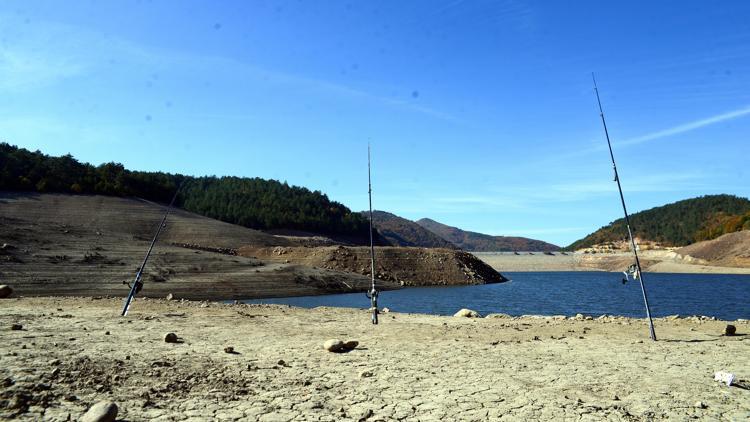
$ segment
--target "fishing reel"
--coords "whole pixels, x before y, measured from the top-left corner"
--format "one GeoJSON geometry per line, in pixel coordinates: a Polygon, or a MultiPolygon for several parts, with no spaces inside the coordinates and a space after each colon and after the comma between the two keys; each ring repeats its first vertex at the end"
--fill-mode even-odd
{"type": "Polygon", "coordinates": [[[633,280],[637,280],[640,278],[640,274],[638,270],[638,268],[636,264],[631,264],[626,271],[623,271],[624,276],[622,279],[622,284],[627,284],[627,282],[630,281],[631,276],[633,280]]]}
{"type": "Polygon", "coordinates": [[[372,323],[376,325],[378,324],[378,317],[379,311],[377,302],[377,298],[379,293],[374,287],[368,292],[366,292],[366,297],[370,299],[371,303],[372,317],[372,323]]]}

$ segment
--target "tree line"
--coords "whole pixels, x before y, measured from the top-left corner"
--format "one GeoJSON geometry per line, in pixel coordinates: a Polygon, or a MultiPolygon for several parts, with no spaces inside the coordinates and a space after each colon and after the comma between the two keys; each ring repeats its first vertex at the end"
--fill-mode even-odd
{"type": "Polygon", "coordinates": [[[31,151],[5,143],[0,143],[0,190],[103,195],[142,198],[167,204],[180,186],[180,190],[175,202],[178,207],[204,216],[255,229],[291,229],[333,235],[343,235],[358,238],[366,237],[369,229],[367,221],[358,213],[354,213],[342,204],[331,200],[323,193],[277,181],[258,178],[224,177],[207,176],[197,177],[159,172],[129,171],[121,164],[112,162],[95,166],[77,161],[71,154],[58,157],[46,155],[39,151],[31,151]]]}

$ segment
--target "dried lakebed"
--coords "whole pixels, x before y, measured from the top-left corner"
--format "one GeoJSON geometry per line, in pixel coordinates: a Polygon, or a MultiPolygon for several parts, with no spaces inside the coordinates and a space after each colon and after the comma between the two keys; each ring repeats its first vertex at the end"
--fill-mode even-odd
{"type": "Polygon", "coordinates": [[[736,321],[738,337],[720,336],[726,322],[689,319],[656,319],[659,342],[649,342],[643,319],[609,318],[598,320],[575,320],[555,318],[463,318],[410,314],[383,313],[380,326],[372,327],[367,311],[339,308],[300,309],[273,305],[232,305],[137,299],[128,318],[119,317],[122,299],[54,298],[24,298],[0,300],[0,419],[16,417],[20,420],[77,420],[90,405],[106,399],[118,403],[122,420],[449,420],[526,419],[643,420],[667,418],[746,419],[750,411],[750,391],[741,386],[726,387],[712,380],[715,371],[724,370],[735,373],[741,381],[750,378],[750,324],[736,321]],[[321,347],[330,338],[359,341],[359,346],[348,353],[329,353],[321,347]],[[163,342],[166,332],[176,332],[178,343],[163,342]],[[22,324],[22,330],[11,330],[11,324],[22,324]]]}

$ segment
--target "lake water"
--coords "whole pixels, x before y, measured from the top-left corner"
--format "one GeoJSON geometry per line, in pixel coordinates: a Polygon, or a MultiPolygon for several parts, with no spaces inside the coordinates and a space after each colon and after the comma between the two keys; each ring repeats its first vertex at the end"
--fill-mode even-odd
{"type": "MultiPolygon", "coordinates": [[[[451,315],[461,308],[469,308],[482,313],[504,313],[516,316],[527,314],[550,315],[574,315],[578,313],[595,316],[604,314],[634,317],[645,317],[645,311],[639,283],[632,281],[623,285],[618,273],[598,272],[522,272],[524,273],[502,273],[513,281],[507,283],[473,286],[423,287],[381,292],[378,305],[397,312],[451,315]]],[[[649,273],[644,275],[653,317],[658,317],[677,314],[713,316],[723,320],[750,319],[750,275],[684,274],[649,273]]],[[[309,308],[320,306],[367,308],[370,302],[363,293],[253,300],[244,302],[285,304],[309,308]]]]}

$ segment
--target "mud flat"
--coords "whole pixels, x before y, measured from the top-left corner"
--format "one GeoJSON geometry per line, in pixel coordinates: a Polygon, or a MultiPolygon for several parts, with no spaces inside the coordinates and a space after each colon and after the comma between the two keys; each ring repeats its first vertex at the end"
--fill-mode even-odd
{"type": "Polygon", "coordinates": [[[734,322],[739,336],[720,336],[726,322],[695,318],[655,320],[659,343],[648,340],[645,320],[621,318],[577,319],[530,317],[465,318],[389,313],[383,314],[380,325],[373,327],[365,310],[325,308],[307,310],[282,306],[244,305],[137,299],[127,319],[118,316],[122,300],[81,298],[21,298],[0,300],[0,419],[37,420],[76,420],[90,405],[103,400],[115,401],[121,410],[118,419],[131,420],[595,420],[711,419],[746,420],[750,412],[750,336],[750,325],[745,321],[734,322]],[[359,346],[348,353],[335,354],[322,350],[323,341],[332,338],[359,340],[359,346]],[[740,386],[727,387],[712,380],[715,370],[733,371],[740,380],[740,386]],[[178,343],[164,343],[164,334],[173,331],[180,339],[178,343]],[[11,330],[11,324],[22,324],[22,330],[11,330]],[[231,345],[233,353],[223,351],[231,345]]]}

